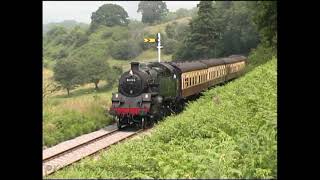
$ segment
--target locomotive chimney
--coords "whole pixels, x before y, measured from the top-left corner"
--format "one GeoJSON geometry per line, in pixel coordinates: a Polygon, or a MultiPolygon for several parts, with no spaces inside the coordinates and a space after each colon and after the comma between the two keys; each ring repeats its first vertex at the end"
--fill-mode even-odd
{"type": "Polygon", "coordinates": [[[139,69],[139,62],[131,62],[131,70],[134,71],[138,71],[139,69]]]}

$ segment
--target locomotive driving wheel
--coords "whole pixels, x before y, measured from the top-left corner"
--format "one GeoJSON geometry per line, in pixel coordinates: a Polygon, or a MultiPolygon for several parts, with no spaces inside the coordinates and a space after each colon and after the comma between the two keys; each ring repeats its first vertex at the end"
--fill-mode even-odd
{"type": "Polygon", "coordinates": [[[146,127],[146,122],[144,117],[142,117],[141,120],[140,127],[141,129],[145,129],[146,127]]]}
{"type": "Polygon", "coordinates": [[[118,117],[116,117],[116,121],[118,129],[121,129],[122,127],[122,123],[121,125],[120,118],[118,117]]]}

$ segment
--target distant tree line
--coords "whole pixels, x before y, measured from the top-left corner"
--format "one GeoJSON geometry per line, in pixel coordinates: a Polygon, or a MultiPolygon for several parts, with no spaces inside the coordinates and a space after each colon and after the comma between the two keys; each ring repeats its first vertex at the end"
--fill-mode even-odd
{"type": "Polygon", "coordinates": [[[213,3],[212,1],[201,1],[198,5],[199,10],[197,16],[190,21],[188,34],[184,38],[178,49],[173,56],[173,60],[181,61],[224,56],[232,54],[248,54],[252,48],[255,48],[262,41],[263,43],[267,39],[272,42],[276,42],[276,1],[261,1],[257,2],[253,1],[217,1],[213,3]]]}

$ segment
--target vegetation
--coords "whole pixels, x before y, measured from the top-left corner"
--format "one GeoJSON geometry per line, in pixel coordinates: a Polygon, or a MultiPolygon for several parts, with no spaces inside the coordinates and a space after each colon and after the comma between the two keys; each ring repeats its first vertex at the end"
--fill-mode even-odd
{"type": "Polygon", "coordinates": [[[95,12],[92,13],[91,20],[90,30],[93,31],[99,26],[101,25],[108,26],[113,26],[118,25],[123,26],[127,26],[129,22],[127,12],[121,6],[114,4],[104,4],[95,12]]]}
{"type": "Polygon", "coordinates": [[[69,96],[71,88],[72,89],[81,82],[81,80],[79,74],[78,76],[79,72],[77,68],[77,62],[73,60],[67,60],[69,61],[63,60],[65,61],[58,61],[54,68],[54,80],[59,83],[62,87],[66,89],[69,96]]]}
{"type": "Polygon", "coordinates": [[[169,39],[165,41],[163,45],[164,46],[163,51],[164,54],[171,54],[175,52],[175,50],[178,46],[178,42],[176,40],[172,39],[169,39]]]}
{"type": "Polygon", "coordinates": [[[141,12],[142,14],[142,20],[140,20],[144,23],[147,23],[152,24],[156,22],[160,22],[167,14],[169,11],[167,8],[166,3],[161,1],[140,1],[137,12],[141,12]]]}
{"type": "Polygon", "coordinates": [[[43,85],[49,86],[48,90],[42,92],[46,95],[43,99],[43,146],[49,147],[58,143],[78,136],[82,134],[88,133],[103,127],[108,124],[112,123],[112,119],[109,115],[105,115],[106,110],[109,108],[110,104],[111,92],[115,90],[115,86],[112,87],[108,86],[106,81],[102,81],[100,90],[95,92],[93,84],[86,84],[81,86],[76,89],[70,91],[70,95],[66,96],[64,92],[60,89],[50,92],[50,87],[55,87],[56,83],[53,78],[54,73],[49,69],[45,68],[43,72],[43,85]]]}
{"type": "Polygon", "coordinates": [[[269,46],[271,46],[276,47],[277,43],[277,1],[265,1],[267,2],[256,1],[251,6],[254,11],[254,21],[256,25],[257,23],[257,27],[264,42],[269,46]]]}
{"type": "Polygon", "coordinates": [[[94,83],[96,91],[97,89],[98,91],[98,85],[100,81],[106,79],[110,71],[110,68],[108,64],[102,59],[101,59],[93,57],[92,58],[81,61],[80,61],[79,65],[80,63],[79,71],[82,82],[80,82],[84,84],[87,83],[94,83]]]}
{"type": "Polygon", "coordinates": [[[142,48],[139,46],[138,42],[132,40],[128,41],[124,40],[116,43],[111,49],[111,56],[116,59],[120,59],[125,60],[132,59],[136,57],[142,52],[142,48]]]}
{"type": "Polygon", "coordinates": [[[225,85],[207,91],[200,99],[189,104],[184,112],[178,115],[169,117],[154,128],[152,134],[138,139],[133,139],[112,147],[101,155],[98,159],[90,157],[53,174],[48,178],[277,178],[277,143],[276,139],[277,129],[277,108],[276,58],[274,59],[255,69],[244,76],[225,85]]]}
{"type": "Polygon", "coordinates": [[[194,17],[198,14],[197,13],[198,8],[196,7],[193,8],[188,10],[188,9],[181,8],[177,10],[174,12],[170,12],[163,18],[161,22],[167,22],[183,18],[188,17],[194,17]]]}
{"type": "Polygon", "coordinates": [[[57,23],[53,23],[43,24],[43,34],[45,34],[51,29],[54,27],[58,26],[63,27],[67,29],[71,29],[77,26],[81,27],[82,28],[88,28],[89,26],[88,24],[84,23],[80,23],[74,20],[64,20],[64,21],[57,23]]]}
{"type": "Polygon", "coordinates": [[[252,48],[254,48],[258,45],[259,41],[258,31],[252,19],[253,14],[252,11],[252,2],[242,1],[218,1],[213,3],[210,1],[200,1],[199,6],[198,15],[190,22],[190,31],[184,38],[183,42],[173,56],[173,60],[193,60],[201,58],[208,58],[226,56],[233,54],[248,54],[252,48]]]}

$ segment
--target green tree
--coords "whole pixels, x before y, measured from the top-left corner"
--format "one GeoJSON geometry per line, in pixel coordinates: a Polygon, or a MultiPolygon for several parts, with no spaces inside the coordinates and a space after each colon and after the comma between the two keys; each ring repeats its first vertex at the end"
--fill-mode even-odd
{"type": "Polygon", "coordinates": [[[100,25],[109,26],[109,27],[117,25],[123,26],[127,26],[129,22],[127,13],[121,6],[114,4],[105,4],[101,6],[100,6],[97,11],[92,13],[91,20],[90,30],[93,31],[100,25]]]}
{"type": "Polygon", "coordinates": [[[61,26],[56,26],[52,27],[46,34],[46,37],[48,40],[53,39],[60,35],[67,34],[67,32],[66,28],[65,28],[61,26]]]}
{"type": "Polygon", "coordinates": [[[110,70],[110,68],[106,61],[100,58],[93,57],[88,59],[83,59],[79,61],[79,71],[82,82],[81,81],[82,84],[87,83],[94,83],[96,91],[97,90],[99,89],[98,85],[100,81],[101,80],[105,79],[108,74],[108,73],[110,70]]]}
{"type": "Polygon", "coordinates": [[[187,33],[188,35],[189,28],[188,24],[183,24],[181,23],[177,25],[175,29],[175,34],[173,38],[179,41],[183,41],[184,37],[186,37],[187,33]]]}
{"type": "Polygon", "coordinates": [[[251,19],[252,10],[249,5],[254,2],[243,2],[245,1],[231,2],[220,1],[216,3],[217,11],[215,11],[221,18],[220,25],[222,29],[222,35],[220,39],[218,39],[216,50],[217,56],[227,56],[231,54],[247,54],[251,49],[256,47],[259,42],[258,32],[256,28],[251,19]]]}
{"type": "Polygon", "coordinates": [[[161,1],[140,1],[139,5],[138,3],[138,8],[137,12],[142,12],[142,22],[151,24],[155,22],[160,21],[166,16],[169,11],[167,8],[166,3],[161,1]]]}
{"type": "Polygon", "coordinates": [[[62,60],[57,62],[53,69],[54,73],[54,77],[53,75],[54,80],[58,82],[61,86],[63,88],[67,90],[67,93],[69,97],[70,91],[70,90],[76,87],[80,82],[79,74],[78,65],[76,60],[72,60],[68,59],[69,60],[62,60]]]}
{"type": "Polygon", "coordinates": [[[196,6],[199,8],[198,12],[198,16],[190,22],[190,32],[184,40],[183,44],[173,56],[174,60],[189,60],[202,58],[206,58],[214,56],[214,50],[213,50],[219,35],[221,31],[217,22],[217,17],[214,16],[213,12],[214,10],[212,5],[212,1],[202,1],[196,6]]]}
{"type": "Polygon", "coordinates": [[[254,2],[236,1],[238,2],[220,1],[216,1],[211,9],[206,6],[200,6],[201,2],[200,1],[198,15],[191,23],[189,33],[173,56],[173,60],[184,60],[214,57],[227,56],[233,54],[248,54],[252,48],[255,48],[259,42],[258,32],[251,19],[252,13],[252,9],[251,4],[254,2]],[[211,20],[204,19],[204,14],[206,13],[210,14],[212,18],[211,20]],[[211,28],[207,28],[205,24],[210,24],[211,28]],[[207,31],[205,33],[201,30],[207,31]],[[209,23],[204,23],[206,21],[209,23]]]}
{"type": "Polygon", "coordinates": [[[177,23],[175,22],[171,24],[168,24],[165,29],[166,35],[169,37],[167,38],[172,38],[170,39],[174,38],[175,34],[175,30],[177,26],[177,23]]]}
{"type": "Polygon", "coordinates": [[[163,45],[164,54],[170,54],[174,53],[176,48],[177,48],[178,44],[179,43],[175,40],[173,39],[167,39],[163,45]]]}
{"type": "Polygon", "coordinates": [[[121,66],[113,66],[108,73],[106,77],[106,79],[108,83],[109,86],[111,86],[117,82],[117,79],[118,81],[120,75],[122,74],[123,70],[121,66]]]}
{"type": "Polygon", "coordinates": [[[257,1],[252,4],[252,8],[254,13],[253,16],[253,20],[255,24],[256,24],[260,34],[262,37],[263,41],[267,43],[267,45],[273,46],[276,47],[277,43],[277,1],[257,1]]]}
{"type": "Polygon", "coordinates": [[[138,42],[132,40],[126,41],[128,40],[123,40],[118,42],[111,47],[111,56],[116,59],[123,60],[125,60],[132,59],[136,57],[142,52],[142,48],[139,46],[138,42]]]}

